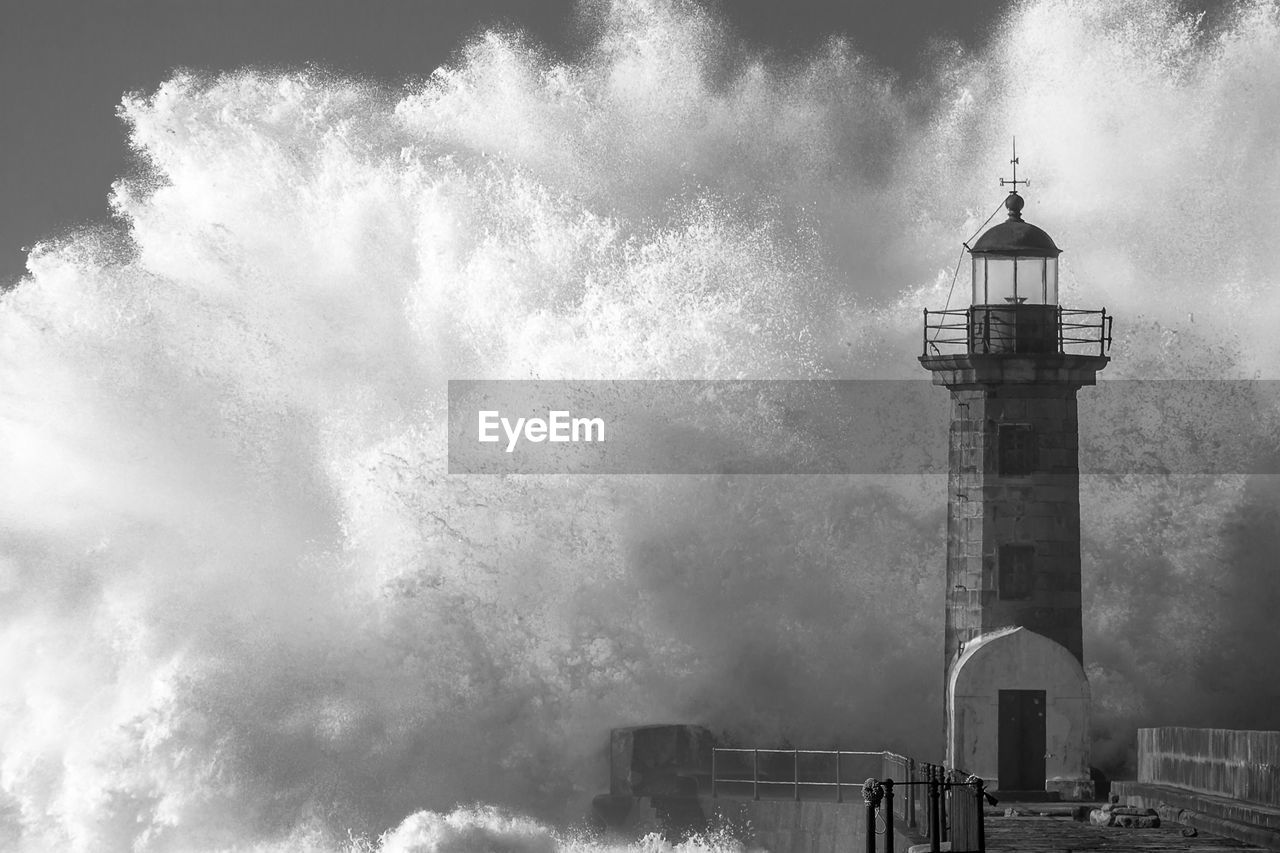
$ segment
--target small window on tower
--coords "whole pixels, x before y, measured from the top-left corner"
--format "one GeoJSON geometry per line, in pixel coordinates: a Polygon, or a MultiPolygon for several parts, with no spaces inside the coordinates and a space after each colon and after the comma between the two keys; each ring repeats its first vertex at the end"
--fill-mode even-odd
{"type": "Polygon", "coordinates": [[[998,462],[999,474],[1005,476],[1024,476],[1034,473],[1036,461],[1035,432],[1030,424],[1015,423],[998,425],[998,462]]]}
{"type": "Polygon", "coordinates": [[[1034,587],[1034,545],[1000,545],[998,553],[998,595],[1001,600],[1023,600],[1031,598],[1034,587]]]}

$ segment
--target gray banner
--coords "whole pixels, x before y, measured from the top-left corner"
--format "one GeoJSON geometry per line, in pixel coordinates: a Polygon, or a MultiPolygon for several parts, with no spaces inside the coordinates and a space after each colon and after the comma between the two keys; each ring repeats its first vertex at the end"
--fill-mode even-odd
{"type": "MultiPolygon", "coordinates": [[[[449,382],[449,472],[459,474],[946,474],[950,402],[948,391],[925,380],[664,380],[526,381],[459,380],[449,382]]],[[[1082,474],[1280,474],[1280,381],[1239,380],[1107,380],[1079,390],[1080,468],[1082,474]]]]}

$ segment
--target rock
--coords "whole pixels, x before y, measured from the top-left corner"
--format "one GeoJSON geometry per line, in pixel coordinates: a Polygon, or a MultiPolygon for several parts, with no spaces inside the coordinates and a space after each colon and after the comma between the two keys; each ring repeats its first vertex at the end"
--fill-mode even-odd
{"type": "Polygon", "coordinates": [[[1109,810],[1111,814],[1118,816],[1135,816],[1144,813],[1144,812],[1133,807],[1116,805],[1109,810]]]}
{"type": "Polygon", "coordinates": [[[1148,816],[1157,815],[1156,809],[1146,809],[1129,806],[1115,806],[1110,809],[1110,813],[1118,816],[1122,815],[1131,816],[1148,816]]]}
{"type": "Polygon", "coordinates": [[[1103,826],[1114,826],[1134,828],[1158,828],[1160,824],[1160,818],[1154,809],[1139,809],[1132,807],[1114,807],[1109,809],[1105,807],[1092,810],[1089,815],[1089,824],[1103,826]]]}
{"type": "Polygon", "coordinates": [[[1016,817],[1023,816],[1023,812],[1017,809],[1011,807],[1005,809],[1004,814],[1005,817],[1016,817]]]}
{"type": "Polygon", "coordinates": [[[1158,828],[1160,825],[1160,818],[1156,814],[1148,815],[1136,815],[1122,814],[1120,815],[1114,815],[1112,825],[1117,826],[1131,828],[1158,828]]]}
{"type": "Polygon", "coordinates": [[[1190,826],[1182,827],[1181,833],[1183,837],[1195,837],[1199,834],[1196,828],[1190,826]]]}

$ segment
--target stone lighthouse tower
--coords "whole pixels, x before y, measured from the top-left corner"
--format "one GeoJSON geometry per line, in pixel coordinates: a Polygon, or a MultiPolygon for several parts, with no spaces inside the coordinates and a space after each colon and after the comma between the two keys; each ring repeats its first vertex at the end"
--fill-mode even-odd
{"type": "Polygon", "coordinates": [[[925,311],[925,351],[919,361],[951,395],[949,454],[945,643],[945,734],[948,766],[998,782],[1000,791],[1045,792],[1073,800],[1092,796],[1089,762],[1089,687],[1083,671],[1077,395],[1107,363],[1111,321],[1104,310],[1069,310],[1058,305],[1058,247],[1045,231],[1023,220],[1015,157],[1013,187],[1004,202],[1008,219],[986,231],[970,248],[973,296],[968,309],[925,311]]]}

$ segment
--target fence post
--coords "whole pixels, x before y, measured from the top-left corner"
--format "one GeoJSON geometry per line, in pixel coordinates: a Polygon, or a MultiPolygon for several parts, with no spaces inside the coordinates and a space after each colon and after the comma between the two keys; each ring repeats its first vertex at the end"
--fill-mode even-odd
{"type": "Polygon", "coordinates": [[[799,749],[793,750],[793,773],[794,801],[800,801],[800,786],[798,768],[798,761],[799,749]]]}
{"type": "Polygon", "coordinates": [[[875,828],[876,810],[883,792],[879,782],[873,778],[868,778],[863,785],[863,792],[866,820],[866,834],[865,853],[876,853],[875,837],[876,833],[875,828]]]}
{"type": "Polygon", "coordinates": [[[930,822],[929,829],[930,849],[931,853],[940,853],[941,830],[940,807],[940,791],[937,768],[930,764],[927,771],[928,779],[929,811],[929,818],[930,822]]]}
{"type": "Polygon", "coordinates": [[[840,759],[841,753],[837,749],[836,754],[835,775],[837,799],[837,803],[843,803],[842,792],[842,787],[840,767],[840,759]]]}
{"type": "Polygon", "coordinates": [[[985,790],[984,781],[980,778],[974,777],[975,793],[977,810],[976,819],[976,829],[978,853],[985,853],[985,829],[984,818],[985,790]]]}
{"type": "Polygon", "coordinates": [[[948,812],[948,800],[950,789],[948,772],[945,766],[939,766],[939,789],[940,793],[939,800],[940,805],[939,810],[940,836],[945,834],[946,840],[951,841],[951,836],[948,812]]]}
{"type": "Polygon", "coordinates": [[[885,816],[885,837],[883,849],[885,853],[894,853],[894,831],[893,792],[894,782],[891,778],[883,780],[884,798],[881,811],[885,816]]]}
{"type": "Polygon", "coordinates": [[[753,800],[759,800],[759,778],[758,765],[759,749],[753,749],[753,800]]]}
{"type": "Polygon", "coordinates": [[[717,750],[713,747],[711,759],[711,795],[713,799],[717,798],[716,760],[716,756],[717,750]]]}
{"type": "MultiPolygon", "coordinates": [[[[904,802],[904,820],[908,828],[915,829],[917,825],[916,820],[916,809],[917,789],[915,785],[910,785],[911,790],[906,793],[907,798],[904,802]]],[[[909,757],[906,762],[906,769],[905,773],[906,781],[914,783],[916,781],[915,760],[909,757]]]]}

